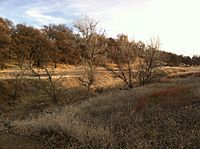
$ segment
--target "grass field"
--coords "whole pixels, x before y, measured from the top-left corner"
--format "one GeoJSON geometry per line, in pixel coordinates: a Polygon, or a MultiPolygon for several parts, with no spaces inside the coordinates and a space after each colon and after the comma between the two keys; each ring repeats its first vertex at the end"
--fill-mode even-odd
{"type": "Polygon", "coordinates": [[[179,68],[164,67],[159,69],[165,74],[163,79],[158,82],[143,86],[137,86],[130,90],[124,89],[121,80],[113,80],[112,76],[106,73],[100,75],[98,81],[94,87],[94,91],[88,100],[81,100],[85,90],[79,89],[79,84],[75,78],[65,78],[61,81],[60,96],[60,104],[53,106],[50,99],[41,88],[34,87],[38,80],[26,78],[21,83],[17,100],[13,101],[9,101],[9,92],[12,88],[13,79],[1,80],[0,101],[0,148],[20,148],[24,149],[33,148],[122,148],[178,148],[200,148],[200,79],[199,75],[200,67],[185,68],[177,67],[179,68]]]}

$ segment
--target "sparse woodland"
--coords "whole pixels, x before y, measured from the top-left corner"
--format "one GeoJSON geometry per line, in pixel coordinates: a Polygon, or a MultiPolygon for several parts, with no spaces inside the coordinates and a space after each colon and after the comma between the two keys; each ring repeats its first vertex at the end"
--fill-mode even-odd
{"type": "MultiPolygon", "coordinates": [[[[199,122],[200,106],[200,86],[199,82],[200,72],[200,55],[195,55],[192,57],[180,55],[164,51],[160,48],[160,43],[159,38],[151,38],[147,43],[140,41],[130,40],[128,36],[123,34],[118,34],[116,38],[107,37],[105,31],[99,27],[99,22],[87,16],[83,16],[73,22],[72,29],[64,24],[52,24],[46,25],[39,29],[34,27],[23,24],[15,24],[11,21],[0,17],[0,76],[0,119],[0,149],[2,141],[11,132],[14,137],[18,137],[15,141],[20,137],[27,136],[39,143],[37,148],[109,148],[117,149],[125,148],[129,149],[138,148],[200,148],[200,126],[199,122]],[[66,69],[65,65],[75,68],[74,70],[66,69]],[[7,72],[13,77],[6,76],[7,72]],[[10,63],[14,64],[11,69],[10,63]]],[[[24,143],[24,149],[31,146],[24,143]]]]}
{"type": "Polygon", "coordinates": [[[121,79],[129,88],[133,88],[136,79],[141,86],[148,83],[155,79],[154,74],[154,68],[160,66],[200,66],[200,56],[195,55],[191,58],[188,56],[177,55],[169,52],[161,51],[160,46],[159,39],[150,39],[148,44],[141,41],[137,42],[133,40],[129,40],[127,35],[120,34],[115,38],[106,38],[104,30],[99,28],[97,21],[86,16],[83,16],[73,22],[73,28],[69,28],[64,24],[55,25],[55,24],[46,25],[39,29],[23,24],[18,24],[14,25],[11,20],[0,18],[0,30],[1,34],[0,41],[0,66],[1,70],[6,69],[6,65],[5,62],[14,60],[18,62],[18,66],[23,70],[28,68],[31,70],[34,68],[43,69],[51,65],[55,68],[60,64],[83,65],[84,68],[82,77],[79,77],[80,84],[86,87],[88,91],[89,91],[96,78],[95,73],[98,66],[104,67],[108,71],[112,73],[116,77],[121,79]],[[137,69],[132,66],[137,59],[139,64],[137,69]],[[110,63],[115,64],[116,68],[108,66],[110,63]]]}
{"type": "MultiPolygon", "coordinates": [[[[121,56],[122,59],[128,59],[130,58],[125,56],[131,56],[131,62],[137,57],[143,57],[144,53],[149,50],[151,45],[159,43],[146,43],[133,41],[129,41],[126,35],[120,34],[115,38],[107,38],[105,35],[105,31],[99,28],[97,21],[86,16],[79,18],[73,22],[73,28],[69,28],[64,24],[57,24],[59,25],[52,24],[43,26],[43,28],[39,29],[23,24],[17,24],[15,25],[10,21],[8,19],[0,18],[0,51],[1,55],[0,63],[1,69],[7,68],[4,63],[6,60],[13,59],[18,61],[18,65],[21,67],[28,62],[30,67],[41,67],[49,63],[53,63],[56,69],[57,63],[72,64],[79,64],[83,63],[87,65],[91,65],[89,63],[93,63],[92,65],[99,65],[103,63],[107,63],[111,62],[116,63],[117,56],[121,56]],[[127,53],[135,53],[130,55],[127,53]]],[[[186,66],[195,66],[200,65],[200,58],[198,55],[194,55],[191,59],[189,56],[176,55],[176,54],[163,51],[157,47],[151,47],[151,49],[155,48],[159,56],[157,59],[163,62],[162,65],[175,66],[185,65],[186,66]]]]}

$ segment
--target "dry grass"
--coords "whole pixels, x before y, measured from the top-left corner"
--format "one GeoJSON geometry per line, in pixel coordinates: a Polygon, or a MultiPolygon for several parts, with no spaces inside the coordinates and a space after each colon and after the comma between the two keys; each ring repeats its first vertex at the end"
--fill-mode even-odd
{"type": "Polygon", "coordinates": [[[133,90],[116,92],[92,98],[79,104],[71,105],[67,106],[61,111],[55,109],[53,113],[48,114],[44,114],[37,118],[21,120],[16,120],[14,123],[14,128],[20,133],[36,136],[53,148],[139,148],[143,149],[150,148],[200,148],[200,126],[199,122],[200,116],[200,78],[193,78],[179,79],[172,79],[165,83],[161,83],[151,84],[146,86],[134,88],[133,90]],[[148,106],[145,108],[141,108],[139,112],[135,112],[135,108],[138,102],[144,98],[148,98],[148,106]],[[177,101],[176,106],[172,106],[174,102],[170,101],[177,101]]]}
{"type": "MultiPolygon", "coordinates": [[[[190,89],[188,87],[184,86],[176,86],[174,87],[173,87],[156,91],[145,97],[142,97],[137,104],[135,110],[137,112],[145,108],[147,105],[148,104],[153,102],[155,105],[156,103],[158,104],[162,102],[169,102],[174,103],[170,105],[170,107],[175,106],[175,103],[180,106],[184,102],[183,99],[186,98],[187,98],[187,94],[189,94],[190,89]],[[183,101],[178,101],[178,100],[182,100],[183,101]]],[[[191,103],[186,103],[189,104],[191,103]]]]}
{"type": "MultiPolygon", "coordinates": [[[[113,78],[110,74],[105,72],[97,74],[98,79],[93,88],[94,93],[88,101],[82,101],[84,90],[79,88],[79,83],[76,78],[62,78],[62,90],[60,103],[67,106],[49,107],[49,99],[42,90],[35,87],[39,80],[31,79],[24,79],[20,89],[20,93],[18,98],[19,102],[15,103],[14,107],[8,107],[2,115],[0,110],[0,122],[3,117],[14,121],[11,130],[18,134],[34,137],[41,141],[51,148],[142,148],[193,148],[200,148],[200,126],[199,122],[200,116],[200,79],[197,74],[200,71],[198,67],[194,68],[163,68],[160,70],[169,75],[177,75],[173,79],[167,80],[161,83],[156,83],[145,86],[136,87],[132,90],[115,90],[114,88],[121,88],[122,81],[113,78]],[[180,78],[181,74],[185,78],[180,78]],[[71,103],[68,105],[65,103],[71,103]]],[[[8,79],[0,82],[0,97],[1,101],[6,101],[12,89],[13,80],[8,79]]],[[[78,68],[63,65],[58,68],[57,73],[63,72],[62,67],[69,68],[71,72],[78,68]]],[[[4,108],[2,102],[0,109],[4,108]]]]}
{"type": "Polygon", "coordinates": [[[200,67],[170,67],[166,66],[168,67],[160,67],[158,68],[159,70],[164,72],[169,78],[180,77],[178,76],[182,77],[181,76],[185,77],[183,76],[187,77],[187,75],[190,76],[193,74],[197,74],[195,73],[199,74],[200,70],[200,67]]]}

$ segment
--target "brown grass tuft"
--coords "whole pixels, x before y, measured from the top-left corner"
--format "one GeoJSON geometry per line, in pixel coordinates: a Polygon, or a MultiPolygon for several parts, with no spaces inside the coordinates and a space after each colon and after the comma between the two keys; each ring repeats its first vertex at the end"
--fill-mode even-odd
{"type": "Polygon", "coordinates": [[[181,86],[176,86],[171,88],[158,91],[151,94],[150,97],[154,97],[152,98],[158,97],[173,96],[177,96],[181,94],[183,92],[189,89],[187,88],[189,87],[181,86]]]}
{"type": "Polygon", "coordinates": [[[181,95],[187,92],[188,90],[189,92],[189,87],[183,86],[174,86],[176,87],[167,88],[169,89],[164,89],[157,91],[154,92],[149,95],[146,96],[141,98],[138,103],[137,103],[135,108],[135,112],[137,112],[145,108],[148,103],[156,99],[160,100],[157,102],[167,102],[163,100],[172,100],[176,98],[174,97],[181,97],[181,95]]]}

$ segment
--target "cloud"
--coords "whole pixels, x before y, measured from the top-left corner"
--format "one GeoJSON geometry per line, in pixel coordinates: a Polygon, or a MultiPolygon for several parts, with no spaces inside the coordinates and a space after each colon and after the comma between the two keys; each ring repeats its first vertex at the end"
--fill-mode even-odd
{"type": "Polygon", "coordinates": [[[200,47],[198,39],[200,39],[200,32],[199,28],[200,24],[199,17],[200,12],[199,7],[199,0],[161,0],[108,0],[41,0],[21,0],[0,0],[1,7],[0,8],[0,15],[14,20],[18,23],[26,23],[32,25],[40,26],[51,23],[64,23],[71,26],[72,21],[82,15],[87,15],[101,22],[99,25],[105,29],[108,36],[115,37],[119,33],[124,33],[137,40],[147,41],[150,37],[159,36],[164,50],[168,50],[172,52],[176,52],[180,54],[191,55],[194,53],[200,54],[199,51],[200,47]]]}
{"type": "Polygon", "coordinates": [[[117,5],[120,0],[115,1],[111,1],[109,2],[105,0],[100,1],[86,0],[85,1],[79,0],[65,0],[55,1],[51,0],[51,2],[39,1],[34,3],[30,3],[21,7],[20,9],[23,9],[25,13],[22,14],[23,18],[24,17],[32,23],[37,23],[37,25],[42,25],[52,23],[64,23],[69,25],[73,20],[74,19],[79,17],[82,15],[88,15],[95,18],[101,22],[105,21],[110,19],[110,17],[106,17],[113,13],[113,12],[107,10],[112,10],[111,6],[117,5]],[[105,14],[104,11],[108,12],[108,14],[105,14]],[[101,15],[104,14],[106,15],[101,15]]]}
{"type": "Polygon", "coordinates": [[[64,23],[68,23],[68,20],[65,19],[61,17],[56,17],[49,15],[48,14],[50,12],[45,10],[47,9],[43,9],[34,8],[26,10],[25,14],[27,17],[28,18],[33,19],[37,22],[39,23],[37,24],[43,25],[52,23],[56,23],[60,24],[61,22],[61,24],[64,23]],[[47,14],[45,14],[46,12],[47,14]]]}

